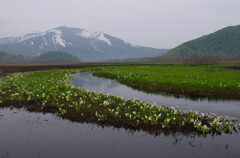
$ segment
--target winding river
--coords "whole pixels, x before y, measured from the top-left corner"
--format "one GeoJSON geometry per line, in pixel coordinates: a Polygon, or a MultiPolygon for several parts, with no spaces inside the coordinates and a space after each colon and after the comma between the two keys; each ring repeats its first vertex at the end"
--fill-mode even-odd
{"type": "Polygon", "coordinates": [[[83,73],[74,74],[75,80],[71,82],[75,87],[79,87],[85,89],[85,90],[96,91],[100,92],[114,95],[122,97],[126,99],[131,98],[131,99],[135,98],[146,102],[153,103],[155,102],[158,106],[162,105],[179,107],[182,110],[190,110],[203,112],[207,113],[208,112],[212,112],[216,114],[223,115],[231,117],[240,117],[240,100],[221,100],[199,99],[192,99],[184,97],[176,97],[172,95],[160,94],[155,94],[147,93],[133,89],[116,81],[108,79],[92,76],[92,73],[88,72],[83,73]]]}

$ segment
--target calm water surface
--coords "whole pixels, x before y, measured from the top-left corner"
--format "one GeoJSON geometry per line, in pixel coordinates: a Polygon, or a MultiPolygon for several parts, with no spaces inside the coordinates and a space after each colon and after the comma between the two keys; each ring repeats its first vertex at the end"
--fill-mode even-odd
{"type": "Polygon", "coordinates": [[[131,98],[136,98],[143,101],[151,103],[157,103],[157,105],[175,106],[179,106],[180,109],[185,110],[189,110],[205,112],[213,112],[216,114],[226,115],[230,117],[240,117],[240,100],[236,101],[237,100],[220,100],[198,99],[194,100],[182,97],[178,98],[173,96],[158,94],[153,94],[147,93],[133,89],[113,80],[92,76],[92,74],[88,72],[89,73],[82,73],[74,74],[76,80],[71,82],[74,86],[82,88],[88,90],[111,94],[122,97],[126,99],[131,98]]]}
{"type": "Polygon", "coordinates": [[[216,157],[218,158],[231,157],[235,158],[240,156],[239,148],[240,144],[240,139],[238,134],[217,136],[212,137],[209,134],[206,138],[200,137],[187,136],[180,134],[164,136],[163,134],[159,136],[153,136],[141,131],[137,131],[133,133],[124,129],[118,129],[110,127],[103,128],[92,124],[87,124],[73,123],[67,120],[63,120],[55,115],[29,112],[27,112],[22,109],[18,110],[19,109],[0,109],[0,157],[9,158],[74,158],[78,157],[105,158],[127,158],[131,157],[142,158],[149,158],[170,157],[174,158],[183,157],[201,157],[208,158],[216,157]]]}
{"type": "MultiPolygon", "coordinates": [[[[154,136],[142,131],[131,131],[121,128],[119,129],[111,127],[101,127],[94,124],[80,123],[74,123],[70,121],[62,119],[52,114],[30,113],[22,109],[18,109],[0,108],[0,158],[74,158],[78,157],[105,158],[128,158],[132,157],[141,158],[151,158],[168,157],[172,158],[185,157],[199,157],[210,158],[214,157],[221,158],[231,157],[235,158],[240,156],[239,148],[240,144],[240,135],[238,134],[215,136],[207,135],[206,137],[200,136],[178,134],[174,134],[154,136]]],[[[184,109],[191,109],[205,111],[212,110],[219,113],[234,116],[239,114],[239,102],[231,101],[217,101],[211,102],[206,100],[200,101],[194,101],[182,98],[176,98],[168,96],[149,94],[134,90],[118,83],[114,81],[100,78],[92,77],[91,73],[83,73],[79,74],[75,74],[76,80],[72,83],[76,86],[90,90],[100,91],[105,93],[109,93],[127,98],[138,98],[144,101],[155,102],[160,105],[170,105],[179,106],[184,109]],[[216,111],[216,107],[221,108],[216,111]],[[234,108],[232,111],[229,107],[234,108]]]]}

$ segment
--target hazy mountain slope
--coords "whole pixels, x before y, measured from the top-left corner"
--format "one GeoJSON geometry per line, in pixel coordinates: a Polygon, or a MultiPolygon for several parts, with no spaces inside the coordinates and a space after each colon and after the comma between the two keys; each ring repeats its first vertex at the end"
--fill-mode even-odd
{"type": "Polygon", "coordinates": [[[9,53],[0,52],[0,64],[7,63],[77,63],[81,62],[77,57],[67,53],[63,52],[50,52],[44,53],[38,56],[34,56],[30,57],[29,56],[13,55],[7,54],[9,53]]]}
{"type": "Polygon", "coordinates": [[[3,63],[23,63],[21,62],[25,61],[26,58],[22,57],[24,56],[18,55],[12,55],[4,52],[0,52],[0,61],[1,65],[3,63]]]}
{"type": "Polygon", "coordinates": [[[31,62],[34,63],[77,63],[81,61],[77,58],[77,57],[67,53],[63,52],[46,52],[48,53],[44,53],[39,56],[38,56],[34,58],[33,58],[31,62]]]}
{"type": "Polygon", "coordinates": [[[39,55],[46,52],[53,51],[57,51],[66,52],[76,56],[83,61],[93,61],[114,59],[118,59],[146,57],[150,57],[157,56],[161,55],[167,51],[166,49],[159,49],[137,46],[132,45],[120,39],[101,32],[90,32],[86,30],[77,28],[65,27],[61,27],[55,28],[45,32],[29,34],[20,37],[0,38],[0,51],[9,52],[7,53],[18,55],[16,54],[20,54],[26,56],[32,56],[39,55]]]}
{"type": "Polygon", "coordinates": [[[166,53],[166,55],[171,56],[186,56],[191,55],[195,53],[201,56],[205,55],[220,56],[226,56],[224,57],[231,56],[236,56],[240,55],[240,25],[236,26],[230,26],[208,35],[203,36],[194,40],[184,43],[166,53]]]}

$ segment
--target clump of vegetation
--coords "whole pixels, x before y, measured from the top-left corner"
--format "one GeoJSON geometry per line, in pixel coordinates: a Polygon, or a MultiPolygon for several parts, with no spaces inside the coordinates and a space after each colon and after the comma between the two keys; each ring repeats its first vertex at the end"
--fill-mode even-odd
{"type": "Polygon", "coordinates": [[[240,97],[240,72],[229,69],[222,68],[223,65],[194,66],[172,65],[160,65],[158,66],[137,66],[107,67],[100,71],[94,72],[94,75],[107,78],[114,79],[131,87],[149,92],[166,92],[176,94],[181,94],[194,97],[222,98],[239,99],[240,97]]]}
{"type": "Polygon", "coordinates": [[[89,122],[97,123],[103,125],[109,125],[117,127],[123,127],[133,129],[140,129],[152,133],[158,133],[164,131],[179,132],[192,132],[205,134],[210,133],[230,133],[234,131],[237,132],[239,127],[236,120],[231,120],[223,117],[219,117],[211,113],[207,114],[189,111],[182,112],[177,108],[170,108],[163,106],[158,107],[155,105],[150,104],[134,99],[125,100],[119,97],[95,92],[86,91],[83,89],[76,88],[71,85],[71,80],[74,78],[70,75],[77,72],[93,70],[97,68],[89,68],[87,69],[77,69],[39,72],[17,73],[9,75],[5,78],[0,78],[0,107],[7,106],[21,107],[24,106],[31,110],[40,111],[57,112],[61,117],[76,121],[89,122]]]}
{"type": "Polygon", "coordinates": [[[79,63],[80,61],[77,57],[68,53],[64,52],[60,52],[54,51],[56,52],[50,52],[44,53],[32,59],[32,63],[79,63]]]}

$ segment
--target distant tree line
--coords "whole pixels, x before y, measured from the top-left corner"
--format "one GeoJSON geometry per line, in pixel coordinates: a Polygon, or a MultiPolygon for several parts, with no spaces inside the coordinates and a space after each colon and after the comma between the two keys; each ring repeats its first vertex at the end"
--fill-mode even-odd
{"type": "Polygon", "coordinates": [[[4,64],[19,63],[76,63],[81,62],[77,57],[67,53],[63,52],[50,52],[44,53],[38,56],[34,56],[30,57],[31,56],[12,55],[7,53],[1,52],[0,53],[0,64],[4,64]]]}
{"type": "Polygon", "coordinates": [[[196,53],[193,53],[189,55],[184,55],[182,54],[181,56],[171,55],[167,55],[155,57],[137,58],[128,59],[116,60],[109,60],[109,62],[139,62],[154,63],[165,62],[163,63],[170,62],[179,62],[188,65],[195,65],[212,64],[216,64],[220,62],[218,61],[240,61],[240,55],[235,55],[231,56],[222,54],[223,55],[200,55],[196,53]]]}

